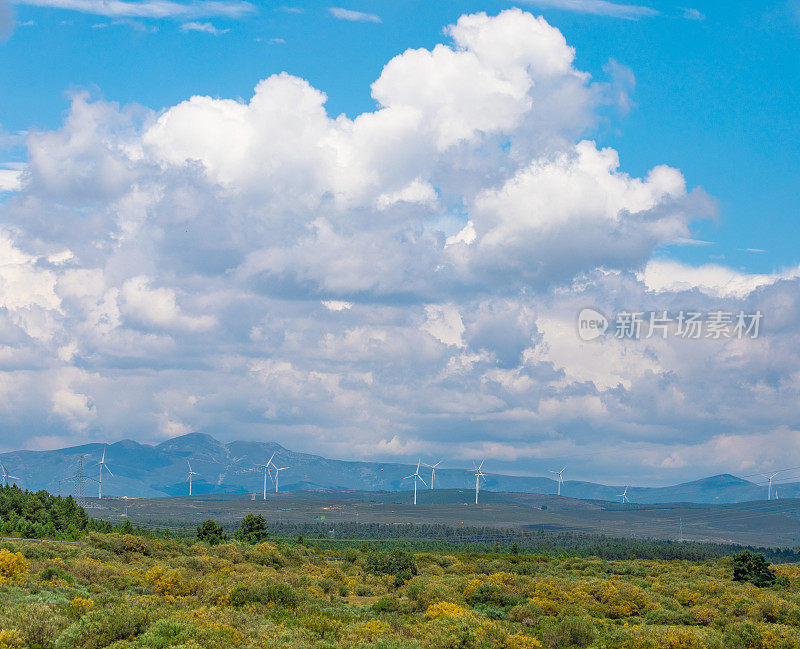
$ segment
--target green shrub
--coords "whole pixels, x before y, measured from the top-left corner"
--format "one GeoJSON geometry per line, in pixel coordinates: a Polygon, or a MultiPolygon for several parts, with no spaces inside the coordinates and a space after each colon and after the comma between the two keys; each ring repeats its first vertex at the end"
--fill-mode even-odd
{"type": "Polygon", "coordinates": [[[500,586],[490,583],[483,583],[478,586],[465,598],[467,603],[471,606],[481,605],[491,605],[501,607],[511,607],[518,603],[519,599],[515,596],[502,590],[500,586]]]}
{"type": "Polygon", "coordinates": [[[508,610],[509,609],[489,604],[478,604],[474,606],[474,611],[488,618],[497,620],[508,619],[509,615],[508,610]]]}
{"type": "Polygon", "coordinates": [[[39,581],[52,581],[57,579],[62,580],[68,583],[73,583],[73,576],[69,574],[59,568],[51,566],[44,569],[39,575],[39,581]]]}
{"type": "Polygon", "coordinates": [[[762,645],[761,633],[758,627],[754,624],[750,622],[740,622],[731,625],[726,628],[723,637],[723,646],[727,649],[760,649],[762,645]]]}
{"type": "Polygon", "coordinates": [[[242,606],[249,603],[255,603],[279,605],[291,609],[297,608],[299,602],[299,598],[295,592],[290,586],[280,583],[263,586],[238,586],[231,591],[230,598],[230,604],[233,606],[242,606]]]}
{"type": "Polygon", "coordinates": [[[594,641],[596,634],[594,626],[586,619],[573,616],[566,616],[555,619],[548,619],[543,624],[540,636],[543,646],[549,649],[561,649],[567,647],[587,647],[594,641]]]}
{"type": "Polygon", "coordinates": [[[368,554],[365,561],[365,566],[366,570],[375,574],[403,576],[405,581],[410,580],[413,576],[418,574],[418,568],[413,555],[407,552],[400,550],[395,550],[391,552],[385,552],[373,551],[368,554]]]}
{"type": "Polygon", "coordinates": [[[399,603],[396,597],[386,595],[372,605],[372,610],[378,613],[394,612],[399,610],[399,603]]]}
{"type": "Polygon", "coordinates": [[[689,625],[695,623],[690,613],[685,610],[676,611],[668,609],[660,608],[648,612],[645,617],[645,623],[653,625],[689,625]]]}
{"type": "Polygon", "coordinates": [[[30,648],[52,649],[55,645],[57,639],[64,629],[72,623],[71,619],[63,615],[51,606],[41,602],[27,602],[12,609],[7,619],[7,627],[19,629],[23,638],[30,648]]]}
{"type": "Polygon", "coordinates": [[[148,625],[148,619],[146,611],[139,608],[115,607],[92,611],[84,615],[81,619],[65,629],[58,638],[55,647],[59,649],[102,649],[117,640],[123,640],[132,639],[144,632],[148,625]]]}
{"type": "Polygon", "coordinates": [[[198,628],[194,625],[184,621],[163,619],[156,622],[142,635],[136,639],[134,646],[151,649],[163,649],[178,646],[193,646],[188,644],[198,636],[198,628]]]}

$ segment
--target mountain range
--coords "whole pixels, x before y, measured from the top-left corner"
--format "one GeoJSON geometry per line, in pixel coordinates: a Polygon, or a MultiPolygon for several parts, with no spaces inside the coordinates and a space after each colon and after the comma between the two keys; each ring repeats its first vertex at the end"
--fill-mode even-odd
{"type": "MultiPolygon", "coordinates": [[[[48,451],[17,451],[0,454],[0,458],[9,473],[20,478],[20,486],[34,490],[45,489],[53,493],[75,493],[74,484],[63,480],[75,475],[81,456],[87,477],[86,496],[97,494],[98,462],[105,448],[107,465],[113,473],[103,475],[103,495],[143,498],[186,496],[189,490],[187,460],[196,474],[193,479],[193,495],[262,493],[264,476],[257,465],[265,463],[274,452],[276,465],[290,467],[280,474],[280,491],[408,491],[412,483],[403,477],[414,472],[416,466],[404,464],[337,460],[289,450],[273,442],[238,441],[223,443],[206,434],[191,433],[154,445],[125,440],[106,445],[96,443],[48,451]]],[[[736,476],[724,474],[665,487],[629,487],[628,496],[632,503],[694,502],[723,504],[766,499],[766,488],[736,476]]],[[[551,478],[516,476],[488,473],[481,489],[487,491],[554,494],[558,486],[551,478]]],[[[561,492],[565,497],[617,501],[624,486],[565,480],[561,492]]],[[[467,489],[475,485],[473,470],[440,468],[436,472],[436,488],[467,489]]],[[[780,484],[780,495],[784,498],[800,498],[800,483],[780,484]]],[[[430,468],[421,474],[429,482],[430,468]]],[[[268,479],[268,490],[275,489],[268,479]]]]}

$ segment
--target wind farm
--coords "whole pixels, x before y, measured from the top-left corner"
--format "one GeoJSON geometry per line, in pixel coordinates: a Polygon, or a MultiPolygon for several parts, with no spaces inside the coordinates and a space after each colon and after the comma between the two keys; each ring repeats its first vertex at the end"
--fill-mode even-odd
{"type": "Polygon", "coordinates": [[[763,483],[722,475],[682,485],[646,487],[604,485],[564,479],[567,467],[548,471],[554,478],[514,476],[486,472],[486,459],[467,469],[420,457],[414,465],[341,461],[295,452],[267,443],[221,443],[208,436],[192,434],[166,441],[160,448],[123,443],[101,444],[56,452],[22,452],[0,455],[2,481],[74,495],[101,517],[122,518],[146,524],[187,524],[207,514],[227,520],[251,511],[262,512],[269,520],[309,524],[324,515],[328,521],[358,519],[361,523],[465,525],[524,529],[544,529],[667,539],[685,538],[703,540],[792,544],[800,535],[794,528],[800,519],[800,484],[791,483],[792,468],[764,473],[763,483]],[[84,470],[93,454],[98,477],[88,476],[84,470]],[[85,490],[89,483],[98,483],[97,498],[88,497],[85,490]],[[167,482],[183,464],[184,481],[167,482]],[[785,497],[777,500],[775,491],[779,475],[788,479],[779,481],[785,497]],[[259,500],[243,502],[256,492],[259,500]],[[45,468],[41,475],[32,469],[45,468]],[[231,464],[240,468],[231,473],[231,464]]]}

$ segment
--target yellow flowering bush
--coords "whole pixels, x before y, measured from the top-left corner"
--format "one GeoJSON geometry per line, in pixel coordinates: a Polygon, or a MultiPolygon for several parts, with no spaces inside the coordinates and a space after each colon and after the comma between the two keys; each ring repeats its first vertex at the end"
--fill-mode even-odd
{"type": "Polygon", "coordinates": [[[3,547],[0,551],[0,583],[8,581],[14,581],[29,573],[30,569],[30,564],[20,552],[12,552],[3,547]]]}
{"type": "Polygon", "coordinates": [[[675,598],[681,605],[688,607],[692,606],[700,600],[701,596],[699,592],[687,589],[682,589],[676,593],[675,598]]]}
{"type": "Polygon", "coordinates": [[[175,569],[165,569],[160,566],[156,566],[147,571],[145,578],[153,587],[156,592],[162,595],[180,596],[184,596],[192,593],[192,586],[186,582],[179,571],[175,569]]]}
{"type": "Polygon", "coordinates": [[[426,619],[434,619],[445,616],[453,617],[465,615],[467,611],[463,606],[447,601],[440,601],[428,607],[424,615],[426,619]]]}
{"type": "Polygon", "coordinates": [[[502,642],[502,649],[537,649],[542,646],[541,642],[534,637],[517,632],[517,633],[507,635],[502,642]]]}
{"type": "Polygon", "coordinates": [[[75,597],[70,602],[68,606],[69,613],[75,617],[79,617],[94,608],[94,601],[90,598],[75,597]]]}
{"type": "Polygon", "coordinates": [[[0,631],[0,649],[26,649],[27,645],[20,633],[17,629],[4,629],[0,631]]]}

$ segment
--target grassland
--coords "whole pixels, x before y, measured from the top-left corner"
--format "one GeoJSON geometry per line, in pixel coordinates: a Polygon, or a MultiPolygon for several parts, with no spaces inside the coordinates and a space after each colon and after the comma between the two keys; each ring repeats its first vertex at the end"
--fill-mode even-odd
{"type": "Polygon", "coordinates": [[[248,513],[261,514],[272,524],[325,522],[335,528],[339,523],[438,524],[456,528],[513,528],[521,531],[530,530],[570,531],[619,537],[677,540],[681,534],[681,520],[683,538],[697,541],[790,547],[800,545],[800,501],[788,499],[719,506],[680,503],[652,505],[626,504],[582,500],[548,495],[484,492],[479,505],[474,504],[474,492],[463,490],[421,491],[417,507],[410,504],[410,493],[332,492],[289,492],[276,496],[269,493],[267,501],[218,497],[131,499],[126,503],[117,499],[92,500],[91,516],[119,523],[127,505],[131,522],[175,529],[194,526],[209,517],[231,527],[248,513]]]}
{"type": "Polygon", "coordinates": [[[702,649],[788,649],[800,647],[800,566],[778,565],[779,583],[763,589],[733,580],[730,558],[697,562],[642,560],[620,561],[511,553],[386,552],[369,545],[337,552],[290,541],[264,542],[254,545],[230,542],[212,546],[199,542],[91,532],[79,544],[5,543],[0,551],[0,648],[78,649],[280,647],[467,649],[511,649],[584,647],[702,649]]]}

